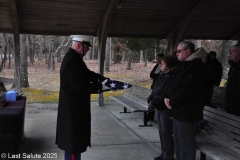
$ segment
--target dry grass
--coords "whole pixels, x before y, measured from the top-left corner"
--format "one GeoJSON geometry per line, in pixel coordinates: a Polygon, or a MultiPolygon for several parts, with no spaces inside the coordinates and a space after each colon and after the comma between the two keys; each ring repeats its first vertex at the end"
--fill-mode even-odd
{"type": "MultiPolygon", "coordinates": [[[[28,66],[28,77],[30,88],[22,88],[21,91],[27,98],[28,103],[38,102],[41,103],[58,102],[59,88],[59,72],[60,64],[56,64],[55,70],[53,71],[47,69],[47,65],[41,61],[28,66]]],[[[123,62],[119,64],[114,64],[110,66],[110,72],[104,73],[104,76],[109,78],[126,82],[132,84],[136,84],[145,87],[149,88],[152,80],[149,80],[149,76],[150,72],[155,64],[153,63],[148,63],[147,67],[144,67],[144,63],[132,63],[132,70],[126,70],[127,66],[127,62],[123,62]]],[[[13,73],[14,75],[13,69],[4,68],[3,72],[0,75],[7,89],[8,89],[12,86],[13,78],[13,73]]],[[[85,60],[86,63],[89,69],[97,72],[98,68],[97,60],[85,60]]],[[[124,93],[124,89],[119,91],[110,91],[104,93],[104,100],[108,100],[108,97],[114,95],[120,95],[124,93]]],[[[92,100],[96,100],[98,95],[94,94],[91,96],[92,100]]],[[[10,67],[13,68],[13,66],[10,67]]]]}

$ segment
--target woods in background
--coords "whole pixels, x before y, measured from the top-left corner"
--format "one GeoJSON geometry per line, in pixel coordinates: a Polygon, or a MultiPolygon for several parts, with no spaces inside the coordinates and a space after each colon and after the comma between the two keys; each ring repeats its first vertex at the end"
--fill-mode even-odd
{"type": "MultiPolygon", "coordinates": [[[[26,35],[20,34],[20,75],[20,79],[21,87],[29,87],[28,80],[27,66],[35,64],[33,63],[41,61],[46,62],[48,70],[55,70],[55,63],[61,63],[63,57],[66,52],[71,45],[70,37],[68,36],[35,35],[26,35]]],[[[162,40],[158,39],[136,38],[113,38],[108,37],[106,45],[105,60],[105,72],[109,72],[111,71],[109,66],[113,65],[122,61],[128,61],[126,68],[127,70],[131,70],[131,63],[145,62],[142,64],[147,67],[147,62],[155,61],[156,54],[159,53],[168,54],[168,40],[164,39],[162,40]]],[[[228,51],[230,47],[236,41],[216,40],[190,40],[195,44],[196,48],[200,47],[204,47],[207,52],[212,50],[217,52],[217,58],[223,65],[223,78],[226,79],[228,70],[228,51]]],[[[14,61],[14,51],[13,34],[0,34],[0,72],[5,68],[11,69],[12,65],[14,61]]],[[[87,54],[85,59],[98,59],[98,39],[94,37],[93,42],[93,46],[87,54]]]]}

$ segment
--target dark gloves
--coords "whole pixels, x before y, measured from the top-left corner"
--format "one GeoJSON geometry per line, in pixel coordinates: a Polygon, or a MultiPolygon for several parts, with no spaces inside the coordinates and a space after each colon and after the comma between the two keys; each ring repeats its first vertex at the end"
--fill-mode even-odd
{"type": "Polygon", "coordinates": [[[102,82],[107,79],[109,79],[97,73],[97,79],[101,82],[102,82]]]}
{"type": "Polygon", "coordinates": [[[151,102],[148,104],[148,112],[152,112],[155,111],[155,107],[153,106],[151,102]]]}

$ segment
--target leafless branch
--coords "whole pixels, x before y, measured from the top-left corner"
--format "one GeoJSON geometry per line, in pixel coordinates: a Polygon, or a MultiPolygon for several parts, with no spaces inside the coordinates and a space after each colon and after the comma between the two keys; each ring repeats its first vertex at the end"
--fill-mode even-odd
{"type": "Polygon", "coordinates": [[[65,40],[63,40],[61,44],[56,50],[53,54],[54,56],[56,54],[61,47],[67,47],[69,43],[69,42],[71,39],[70,37],[65,44],[63,44],[65,40]]]}

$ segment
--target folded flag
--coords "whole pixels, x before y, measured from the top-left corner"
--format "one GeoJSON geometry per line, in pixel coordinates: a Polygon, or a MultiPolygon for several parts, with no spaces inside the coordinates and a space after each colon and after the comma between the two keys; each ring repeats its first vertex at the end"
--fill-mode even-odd
{"type": "MultiPolygon", "coordinates": [[[[111,89],[112,90],[119,90],[126,89],[132,87],[132,85],[131,84],[119,81],[110,79],[107,78],[108,81],[103,85],[105,85],[111,89]]],[[[106,79],[99,79],[100,83],[104,82],[106,79]]]]}

